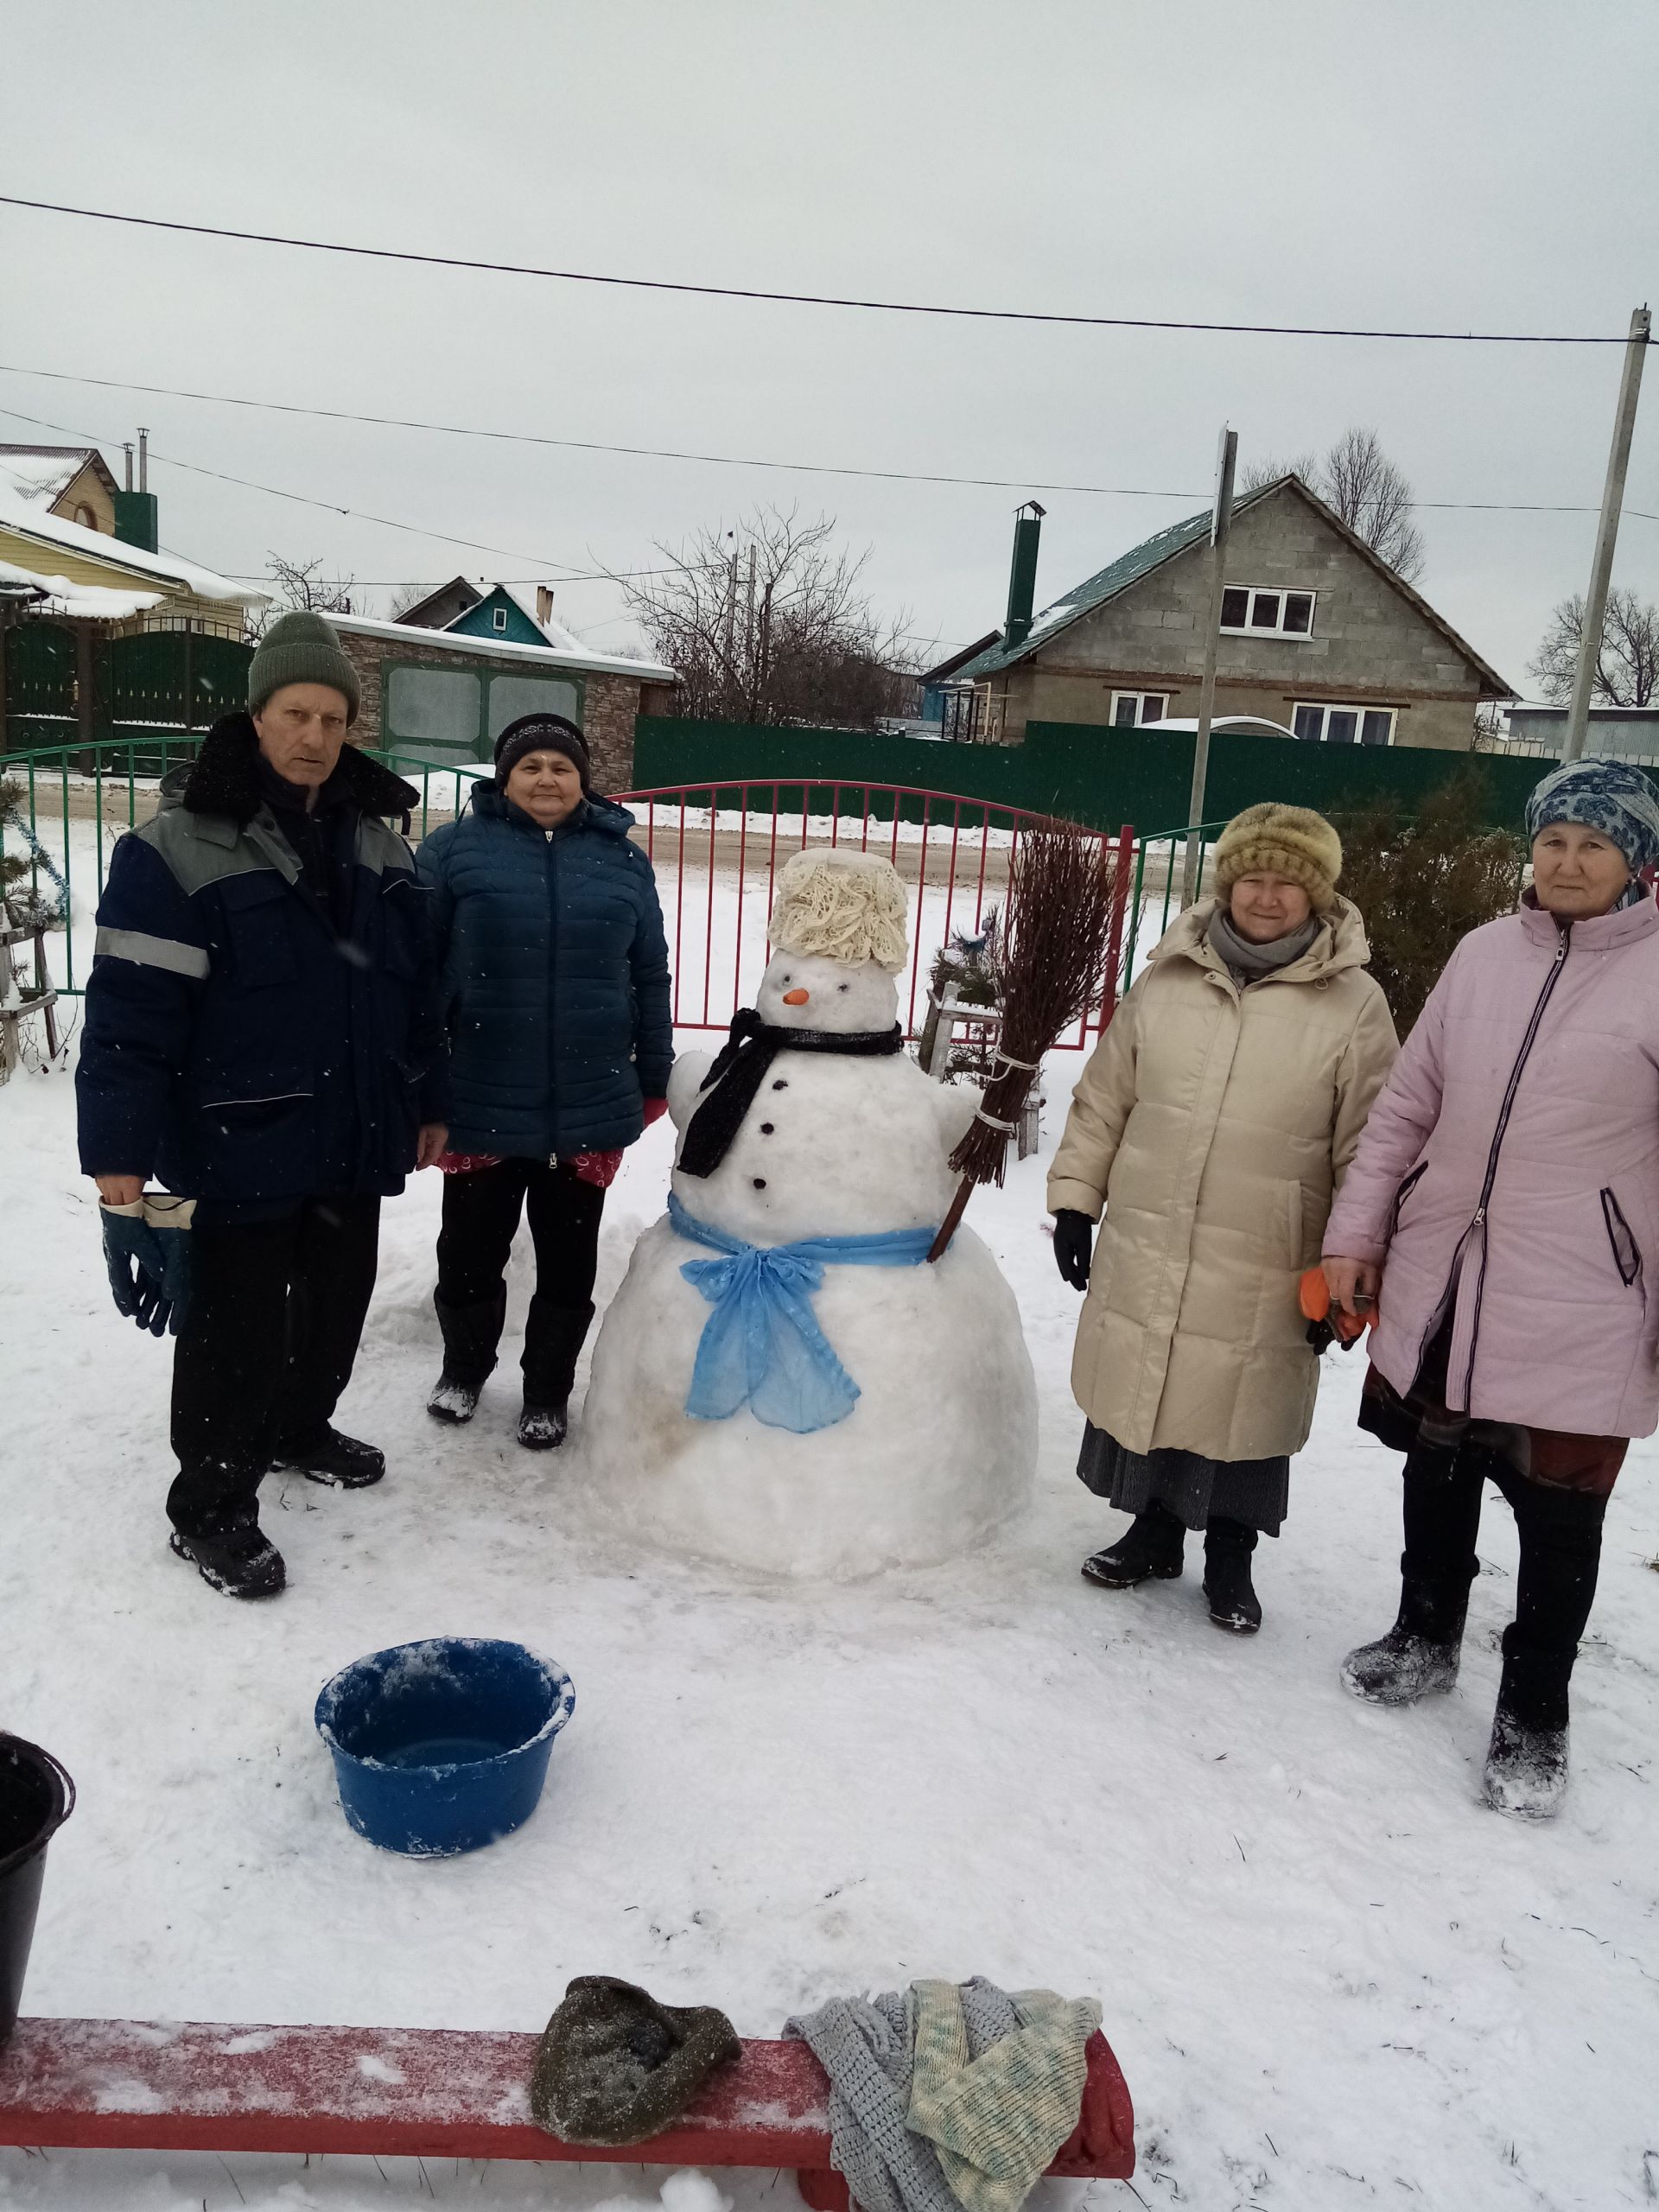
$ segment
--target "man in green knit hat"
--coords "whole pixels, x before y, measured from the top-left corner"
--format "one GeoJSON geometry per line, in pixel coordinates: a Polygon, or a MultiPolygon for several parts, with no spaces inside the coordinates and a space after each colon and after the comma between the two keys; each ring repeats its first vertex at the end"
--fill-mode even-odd
{"type": "Polygon", "coordinates": [[[350,1377],[376,1273],[379,1205],[445,1146],[447,1060],[424,904],[409,845],[387,817],[406,821],[418,794],[347,741],[360,702],[357,672],[325,617],[302,610],[274,622],[250,662],[247,710],[216,722],[194,762],[165,779],[156,817],[117,843],[101,904],[77,1082],[82,1166],[99,1183],[111,1280],[118,1308],[160,1334],[167,1308],[145,1278],[157,1250],[142,1199],[147,1178],[195,1204],[177,1300],[171,1431],[180,1469],[168,1497],[172,1548],[215,1588],[245,1599],[274,1594],[285,1585],[284,1562],[258,1525],[257,1485],[273,1468],[350,1489],[379,1481],[385,1456],[333,1427],[333,1414],[350,1377]]]}

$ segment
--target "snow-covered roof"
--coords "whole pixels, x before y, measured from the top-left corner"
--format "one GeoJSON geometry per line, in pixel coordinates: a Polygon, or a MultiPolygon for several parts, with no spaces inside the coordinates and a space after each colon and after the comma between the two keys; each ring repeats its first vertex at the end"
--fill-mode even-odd
{"type": "MultiPolygon", "coordinates": [[[[327,619],[336,630],[382,638],[397,644],[451,650],[461,654],[542,661],[590,671],[630,675],[644,682],[675,682],[675,671],[658,664],[591,650],[562,628],[556,634],[569,642],[543,647],[444,630],[429,630],[398,622],[352,615],[330,613],[327,619]]],[[[543,633],[551,635],[548,625],[537,625],[543,633]]],[[[534,621],[532,599],[531,618],[534,621]]]]}
{"type": "Polygon", "coordinates": [[[492,587],[504,592],[545,639],[550,645],[557,650],[579,652],[585,650],[581,639],[550,616],[544,622],[537,614],[537,585],[504,583],[492,587]]]}
{"type": "Polygon", "coordinates": [[[0,445],[0,490],[33,507],[48,509],[93,457],[92,448],[29,448],[0,445]]]}
{"type": "Polygon", "coordinates": [[[0,583],[33,586],[48,594],[37,608],[41,616],[105,621],[124,621],[160,604],[166,595],[163,592],[125,591],[79,583],[57,575],[31,570],[0,560],[0,583]]]}
{"type": "Polygon", "coordinates": [[[269,594],[237,584],[205,568],[169,553],[152,554],[111,537],[39,511],[0,486],[0,528],[36,543],[79,555],[196,597],[247,607],[267,604],[269,594]]]}

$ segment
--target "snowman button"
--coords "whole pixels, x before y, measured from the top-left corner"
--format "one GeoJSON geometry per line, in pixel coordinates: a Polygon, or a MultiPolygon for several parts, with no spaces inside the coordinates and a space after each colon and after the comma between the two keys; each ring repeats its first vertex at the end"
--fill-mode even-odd
{"type": "Polygon", "coordinates": [[[774,1125],[769,1122],[760,1124],[760,1133],[769,1135],[774,1133],[774,1125]]]}
{"type": "Polygon", "coordinates": [[[774,1080],[772,1088],[775,1090],[780,1090],[787,1086],[787,1080],[780,1078],[774,1080]]]}
{"type": "Polygon", "coordinates": [[[766,1186],[766,1179],[758,1177],[753,1179],[753,1186],[757,1190],[764,1190],[766,1186]]]}

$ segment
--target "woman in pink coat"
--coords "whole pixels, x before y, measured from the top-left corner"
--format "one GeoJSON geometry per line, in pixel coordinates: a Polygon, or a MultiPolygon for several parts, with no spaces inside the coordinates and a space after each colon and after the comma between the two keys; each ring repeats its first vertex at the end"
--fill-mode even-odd
{"type": "Polygon", "coordinates": [[[1377,1315],[1359,1422],[1405,1457],[1402,1605],[1389,1633],[1348,1655],[1343,1679],[1356,1694],[1381,1704],[1405,1704],[1455,1684],[1484,1480],[1492,1478],[1515,1511],[1521,1543],[1516,1618],[1503,1635],[1503,1669],[1484,1780],[1489,1802],[1502,1810],[1539,1816],[1554,1812],[1566,1786],[1569,1677],[1594,1593],[1605,1508],[1629,1445],[1659,1421],[1659,1279],[1649,1294],[1644,1259],[1659,1260],[1659,909],[1637,877],[1659,861],[1659,796],[1639,770],[1595,760],[1558,769],[1536,786],[1527,808],[1535,880],[1517,912],[1472,931],[1455,950],[1373,1109],[1326,1229],[1324,1264],[1333,1297],[1354,1313],[1377,1315]]]}

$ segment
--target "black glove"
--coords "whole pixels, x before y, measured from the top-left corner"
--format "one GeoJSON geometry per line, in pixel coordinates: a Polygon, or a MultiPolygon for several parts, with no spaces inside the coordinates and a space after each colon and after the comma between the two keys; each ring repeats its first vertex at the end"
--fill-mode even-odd
{"type": "Polygon", "coordinates": [[[1064,1281],[1080,1293],[1086,1290],[1090,1276],[1094,1225],[1086,1215],[1075,1209],[1063,1208],[1056,1211],[1053,1235],[1054,1253],[1058,1268],[1064,1281]]]}
{"type": "Polygon", "coordinates": [[[183,1226],[157,1226],[141,1214],[124,1214],[100,1208],[105,1255],[113,1298],[118,1312],[156,1337],[177,1332],[188,1305],[190,1246],[186,1213],[183,1226]]]}

